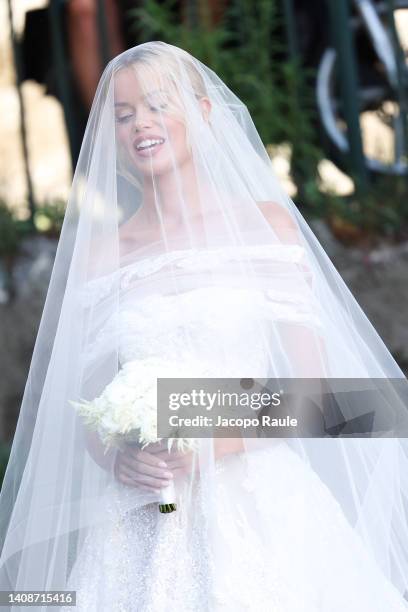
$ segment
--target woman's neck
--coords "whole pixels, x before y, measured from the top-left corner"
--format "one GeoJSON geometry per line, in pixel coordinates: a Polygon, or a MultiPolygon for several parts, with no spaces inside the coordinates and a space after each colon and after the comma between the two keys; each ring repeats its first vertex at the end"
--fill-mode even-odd
{"type": "Polygon", "coordinates": [[[183,166],[179,176],[175,176],[173,172],[170,172],[165,175],[159,177],[154,183],[150,182],[145,182],[143,186],[143,208],[146,214],[146,218],[149,222],[157,219],[158,223],[162,222],[167,226],[171,226],[176,227],[182,224],[184,219],[196,216],[202,212],[200,194],[198,188],[196,175],[192,164],[188,163],[183,166]]]}

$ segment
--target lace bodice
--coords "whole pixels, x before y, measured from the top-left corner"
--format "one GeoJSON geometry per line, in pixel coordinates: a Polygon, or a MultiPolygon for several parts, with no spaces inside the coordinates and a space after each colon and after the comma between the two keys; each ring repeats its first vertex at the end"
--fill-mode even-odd
{"type": "Polygon", "coordinates": [[[207,373],[212,371],[214,376],[222,370],[224,376],[242,375],[242,351],[245,351],[245,357],[253,375],[266,376],[265,368],[267,363],[260,336],[262,332],[258,319],[254,296],[251,291],[224,289],[217,287],[205,287],[174,296],[152,296],[144,301],[140,310],[136,311],[123,308],[120,313],[123,332],[120,344],[120,358],[122,362],[137,358],[143,358],[149,356],[161,356],[181,364],[189,364],[192,358],[199,358],[207,373]]]}
{"type": "MultiPolygon", "coordinates": [[[[91,358],[116,337],[119,348],[119,360],[121,364],[131,360],[157,356],[182,364],[191,362],[191,358],[198,358],[205,373],[215,376],[242,376],[243,371],[250,376],[267,377],[269,359],[266,347],[271,345],[270,331],[272,322],[283,321],[319,326],[318,306],[314,300],[312,293],[299,292],[276,288],[276,284],[271,288],[261,289],[211,285],[200,287],[175,294],[163,295],[157,292],[137,300],[124,297],[115,312],[99,332],[89,348],[91,358]]],[[[153,274],[171,262],[183,269],[212,269],[238,254],[230,248],[203,252],[198,250],[168,252],[158,256],[146,258],[120,271],[119,284],[124,291],[134,279],[148,276],[153,274]]],[[[263,260],[267,258],[277,262],[299,263],[305,254],[301,246],[261,245],[246,248],[245,256],[251,248],[251,256],[263,260]]],[[[114,278],[110,276],[90,283],[83,299],[103,300],[113,286],[114,278]]]]}

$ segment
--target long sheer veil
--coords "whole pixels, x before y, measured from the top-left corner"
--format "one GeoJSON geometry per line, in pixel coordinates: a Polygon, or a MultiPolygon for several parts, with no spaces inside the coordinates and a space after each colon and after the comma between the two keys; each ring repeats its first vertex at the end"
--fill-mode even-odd
{"type": "MultiPolygon", "coordinates": [[[[171,325],[186,347],[186,361],[179,363],[181,377],[194,362],[202,364],[195,375],[211,371],[212,356],[216,354],[218,375],[266,379],[383,380],[382,391],[370,396],[370,432],[334,436],[294,438],[288,442],[328,486],[349,521],[376,562],[401,593],[408,589],[408,544],[407,511],[408,470],[404,397],[390,381],[406,377],[357,303],[292,200],[282,188],[245,104],[205,65],[180,48],[158,41],[138,45],[113,59],[104,70],[93,102],[75,174],[0,499],[0,589],[62,589],[88,529],[109,519],[113,490],[129,510],[157,500],[155,494],[136,488],[117,487],[113,471],[115,450],[100,455],[99,441],[91,435],[70,402],[79,398],[94,399],[114,379],[123,364],[123,338],[143,347],[150,321],[135,326],[122,320],[123,303],[136,313],[147,296],[176,296],[202,286],[246,290],[256,316],[253,341],[263,356],[258,368],[239,372],[230,367],[231,357],[221,345],[202,347],[199,324],[193,330],[182,308],[171,325]]],[[[199,470],[206,483],[208,513],[210,517],[215,460],[211,437],[199,440],[199,470]]],[[[368,407],[339,394],[330,424],[333,428],[365,415],[368,407]]],[[[258,445],[273,444],[273,439],[244,439],[246,453],[256,452],[258,445]]]]}

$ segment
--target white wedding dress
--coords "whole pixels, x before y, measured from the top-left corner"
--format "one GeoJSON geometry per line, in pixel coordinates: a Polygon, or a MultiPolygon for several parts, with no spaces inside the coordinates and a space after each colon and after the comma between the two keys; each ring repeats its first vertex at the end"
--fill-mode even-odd
{"type": "MultiPolygon", "coordinates": [[[[111,522],[90,528],[73,566],[66,589],[77,590],[77,612],[374,612],[402,612],[408,610],[408,605],[370,557],[330,491],[317,475],[284,440],[277,439],[266,448],[245,454],[230,454],[216,462],[215,518],[206,514],[205,479],[195,481],[191,504],[187,513],[182,499],[186,492],[182,481],[177,484],[178,510],[170,514],[159,514],[156,502],[121,512],[120,497],[112,496],[111,522]]],[[[125,300],[120,310],[121,326],[120,362],[159,355],[183,366],[189,359],[189,344],[179,325],[181,320],[201,348],[203,361],[214,376],[265,376],[262,346],[256,340],[256,317],[265,305],[264,298],[248,289],[236,289],[208,286],[171,296],[151,295],[132,309],[125,300]]],[[[275,317],[298,319],[309,316],[304,305],[269,301],[275,317]]],[[[137,275],[146,276],[165,263],[157,257],[144,260],[136,270],[137,275]]],[[[123,277],[124,286],[136,269],[130,267],[123,277]]],[[[98,289],[102,294],[110,289],[106,283],[98,289]]],[[[185,259],[179,263],[187,267],[193,260],[185,259]]],[[[103,342],[106,336],[102,333],[98,341],[103,342]]]]}

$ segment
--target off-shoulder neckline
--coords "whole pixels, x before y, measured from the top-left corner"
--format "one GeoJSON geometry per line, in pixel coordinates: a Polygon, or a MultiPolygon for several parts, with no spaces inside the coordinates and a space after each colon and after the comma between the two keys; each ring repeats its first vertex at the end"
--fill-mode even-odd
{"type": "MultiPolygon", "coordinates": [[[[139,259],[124,266],[120,266],[117,271],[120,273],[125,272],[137,265],[143,264],[148,261],[152,261],[158,259],[164,259],[169,256],[172,260],[174,256],[195,253],[195,254],[222,253],[222,252],[231,253],[235,251],[246,250],[256,250],[260,251],[265,249],[274,250],[294,250],[300,254],[305,249],[301,245],[293,244],[286,244],[278,243],[274,244],[270,243],[255,243],[257,244],[234,245],[230,245],[207,247],[190,247],[179,249],[172,249],[158,253],[143,256],[139,259]]],[[[155,245],[161,241],[156,241],[155,245]]],[[[98,278],[104,278],[103,276],[98,278]]]]}
{"type": "Polygon", "coordinates": [[[134,276],[144,278],[159,270],[168,263],[177,262],[177,266],[187,268],[197,263],[196,256],[207,255],[209,259],[209,264],[213,265],[224,260],[224,256],[250,253],[262,258],[271,256],[279,262],[291,261],[298,264],[304,255],[304,246],[293,244],[271,244],[257,243],[253,244],[206,247],[192,247],[180,249],[176,249],[148,255],[110,272],[86,281],[81,290],[87,294],[96,290],[101,297],[109,292],[110,288],[116,280],[124,287],[128,286],[134,276]]]}

